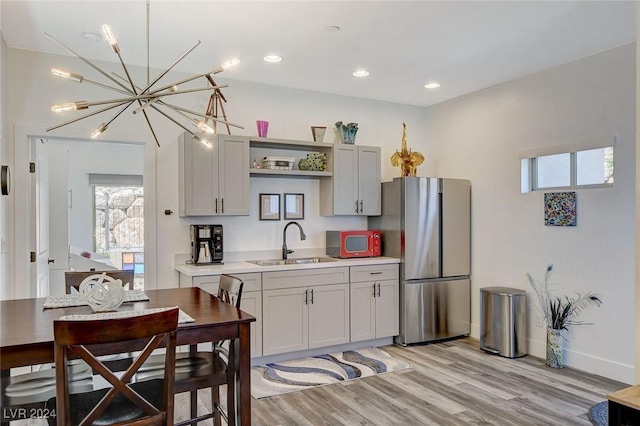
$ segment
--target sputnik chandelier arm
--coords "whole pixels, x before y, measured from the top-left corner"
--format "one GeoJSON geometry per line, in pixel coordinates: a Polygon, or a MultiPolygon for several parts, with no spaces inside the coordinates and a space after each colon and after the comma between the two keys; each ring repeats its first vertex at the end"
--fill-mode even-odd
{"type": "Polygon", "coordinates": [[[232,126],[240,129],[244,129],[245,127],[239,124],[234,123],[220,119],[211,115],[203,114],[181,107],[175,105],[169,104],[163,101],[159,101],[163,104],[172,109],[188,113],[206,119],[210,119],[218,122],[224,124],[232,126]]]}
{"type": "Polygon", "coordinates": [[[47,132],[64,126],[81,120],[98,114],[118,107],[128,103],[129,102],[122,102],[122,103],[111,105],[102,109],[98,110],[77,118],[59,124],[46,129],[47,132]]]}
{"type": "Polygon", "coordinates": [[[56,76],[76,82],[81,83],[86,83],[111,90],[120,93],[127,95],[133,93],[129,90],[120,89],[87,79],[82,75],[77,74],[64,70],[57,68],[51,68],[51,73],[56,76]]]}
{"type": "Polygon", "coordinates": [[[149,68],[149,1],[147,1],[147,81],[145,88],[136,85],[122,57],[120,48],[114,33],[109,25],[103,25],[102,29],[105,37],[112,50],[116,55],[124,71],[125,77],[116,74],[110,75],[98,66],[45,32],[46,37],[117,85],[117,87],[90,80],[81,75],[56,68],[50,70],[56,76],[80,83],[84,82],[125,95],[124,97],[98,101],[78,101],[55,105],[50,109],[54,112],[75,111],[101,105],[108,105],[96,111],[51,127],[47,131],[53,130],[115,108],[120,108],[109,120],[103,123],[91,134],[92,139],[99,136],[126,110],[135,102],[139,105],[132,113],[142,112],[146,122],[158,146],[159,142],[147,113],[148,106],[183,129],[204,143],[208,142],[161,109],[165,108],[188,120],[202,132],[206,134],[211,134],[215,131],[205,123],[210,119],[240,128],[244,127],[218,119],[209,115],[204,115],[164,102],[164,97],[168,96],[205,91],[215,91],[220,93],[220,89],[229,86],[212,84],[212,86],[180,90],[177,86],[204,77],[211,83],[211,75],[219,73],[238,63],[238,58],[225,62],[204,73],[191,76],[159,88],[152,89],[154,85],[197,47],[201,42],[197,41],[190,47],[169,66],[150,81],[149,68]],[[198,121],[185,113],[191,114],[202,119],[198,121]]]}

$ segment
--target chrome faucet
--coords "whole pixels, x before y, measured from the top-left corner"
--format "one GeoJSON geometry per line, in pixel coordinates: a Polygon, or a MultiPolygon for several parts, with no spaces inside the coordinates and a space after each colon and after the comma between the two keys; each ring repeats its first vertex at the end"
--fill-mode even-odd
{"type": "Polygon", "coordinates": [[[286,232],[289,226],[292,225],[296,225],[299,229],[300,235],[300,239],[305,241],[306,237],[306,236],[300,224],[294,221],[293,221],[286,224],[283,230],[283,236],[282,255],[282,259],[286,261],[288,254],[293,253],[293,250],[289,250],[287,249],[286,240],[286,232]]]}

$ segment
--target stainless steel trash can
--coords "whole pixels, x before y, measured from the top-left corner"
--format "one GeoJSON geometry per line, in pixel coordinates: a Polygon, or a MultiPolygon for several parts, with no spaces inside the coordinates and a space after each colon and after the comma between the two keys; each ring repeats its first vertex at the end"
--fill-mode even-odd
{"type": "Polygon", "coordinates": [[[487,287],[480,289],[481,295],[480,330],[480,348],[484,351],[510,358],[521,357],[527,355],[527,345],[526,326],[527,322],[526,301],[526,290],[503,287],[487,287]]]}

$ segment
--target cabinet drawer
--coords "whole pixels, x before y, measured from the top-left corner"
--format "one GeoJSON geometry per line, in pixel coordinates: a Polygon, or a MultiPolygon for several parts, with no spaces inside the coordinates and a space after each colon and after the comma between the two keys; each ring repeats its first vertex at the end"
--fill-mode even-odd
{"type": "Polygon", "coordinates": [[[362,282],[376,280],[399,280],[399,264],[383,264],[381,265],[355,266],[350,267],[350,282],[362,282]]]}
{"type": "MultiPolygon", "coordinates": [[[[200,287],[212,294],[217,294],[219,279],[220,281],[220,275],[208,275],[206,276],[197,276],[193,277],[192,282],[194,287],[200,287]]],[[[232,274],[243,281],[243,292],[256,291],[261,291],[261,273],[242,273],[240,274],[232,274]]]]}
{"type": "Polygon", "coordinates": [[[334,267],[332,268],[326,268],[307,270],[275,271],[262,273],[263,286],[263,290],[281,289],[312,286],[317,285],[349,283],[349,267],[334,267]]]}

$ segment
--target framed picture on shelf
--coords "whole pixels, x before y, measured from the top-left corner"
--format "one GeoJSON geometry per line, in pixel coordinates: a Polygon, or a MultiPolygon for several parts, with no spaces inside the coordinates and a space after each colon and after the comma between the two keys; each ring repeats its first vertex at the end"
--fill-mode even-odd
{"type": "Polygon", "coordinates": [[[280,220],[280,194],[270,194],[262,193],[259,194],[260,220],[280,220]]]}
{"type": "Polygon", "coordinates": [[[298,219],[299,220],[304,219],[304,194],[286,193],[284,195],[284,220],[298,219]]]}

